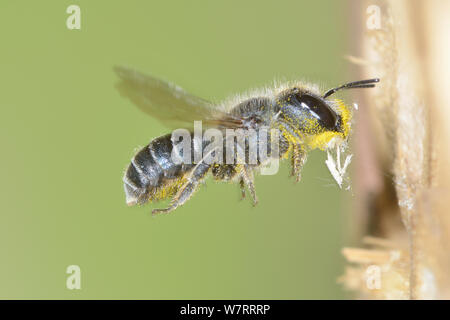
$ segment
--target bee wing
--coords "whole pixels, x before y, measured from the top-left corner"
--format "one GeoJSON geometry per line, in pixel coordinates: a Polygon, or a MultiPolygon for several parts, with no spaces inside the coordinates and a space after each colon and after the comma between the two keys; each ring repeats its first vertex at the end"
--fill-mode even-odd
{"type": "Polygon", "coordinates": [[[194,121],[198,121],[202,120],[204,125],[231,127],[240,126],[241,121],[224,112],[213,108],[212,103],[188,93],[176,85],[133,70],[125,67],[115,67],[114,69],[121,80],[116,86],[121,95],[131,100],[142,111],[159,120],[165,125],[172,128],[187,126],[192,127],[194,121]]]}

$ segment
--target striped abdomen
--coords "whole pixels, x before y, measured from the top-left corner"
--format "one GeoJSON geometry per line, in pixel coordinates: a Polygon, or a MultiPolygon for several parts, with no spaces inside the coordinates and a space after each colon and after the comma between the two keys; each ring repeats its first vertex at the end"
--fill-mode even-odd
{"type": "Polygon", "coordinates": [[[151,141],[149,145],[140,150],[133,158],[123,178],[126,197],[126,201],[128,205],[141,204],[153,200],[160,200],[168,197],[174,194],[183,182],[183,178],[185,173],[192,169],[192,165],[180,164],[175,164],[172,160],[172,151],[173,147],[170,134],[156,138],[151,141]]]}

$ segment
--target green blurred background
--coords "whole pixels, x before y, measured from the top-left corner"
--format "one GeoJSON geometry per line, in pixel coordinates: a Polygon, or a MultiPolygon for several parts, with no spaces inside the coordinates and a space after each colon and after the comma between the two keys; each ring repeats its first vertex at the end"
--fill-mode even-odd
{"type": "Polygon", "coordinates": [[[284,162],[278,176],[257,176],[256,187],[260,202],[254,209],[248,200],[239,202],[239,186],[209,181],[186,205],[169,215],[151,217],[151,205],[131,208],[125,205],[122,175],[136,148],[168,131],[119,95],[113,86],[117,80],[112,70],[113,65],[125,65],[173,81],[194,94],[217,101],[232,94],[270,83],[275,78],[315,80],[326,87],[346,81],[346,17],[343,2],[333,1],[116,1],[22,1],[2,0],[0,4],[0,26],[2,38],[0,83],[2,166],[0,216],[0,298],[52,298],[69,299],[92,298],[180,299],[237,298],[291,299],[346,298],[336,279],[344,271],[340,250],[345,241],[344,192],[338,190],[324,164],[325,153],[313,152],[304,168],[302,183],[296,184],[289,177],[289,162],[284,162]],[[66,267],[73,264],[81,266],[82,289],[70,291],[66,287],[66,267]],[[68,30],[66,7],[75,3],[81,7],[81,30],[68,30]]]}

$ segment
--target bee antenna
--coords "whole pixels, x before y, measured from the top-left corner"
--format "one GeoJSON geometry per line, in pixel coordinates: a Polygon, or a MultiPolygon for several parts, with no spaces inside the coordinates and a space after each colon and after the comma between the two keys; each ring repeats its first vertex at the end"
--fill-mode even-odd
{"type": "Polygon", "coordinates": [[[328,97],[338,91],[342,89],[363,88],[371,88],[375,87],[375,83],[377,83],[381,80],[378,78],[372,78],[374,79],[363,80],[352,82],[347,83],[338,87],[331,89],[326,92],[323,97],[324,99],[328,97]]]}

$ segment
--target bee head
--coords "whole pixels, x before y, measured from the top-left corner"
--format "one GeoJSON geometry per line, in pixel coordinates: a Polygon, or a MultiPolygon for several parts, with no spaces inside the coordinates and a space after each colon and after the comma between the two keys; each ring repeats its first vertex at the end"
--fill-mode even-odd
{"type": "Polygon", "coordinates": [[[343,89],[366,88],[373,88],[379,80],[378,78],[351,82],[329,90],[322,96],[307,89],[295,86],[284,91],[278,95],[276,100],[277,104],[280,109],[283,120],[291,125],[296,130],[309,134],[319,134],[325,132],[332,132],[342,134],[344,138],[348,135],[348,122],[350,117],[348,108],[341,103],[340,100],[331,100],[326,98],[343,89]]]}
{"type": "Polygon", "coordinates": [[[295,129],[308,134],[315,134],[327,131],[338,132],[342,132],[342,122],[341,115],[336,112],[331,106],[331,102],[318,95],[307,90],[296,87],[287,90],[281,93],[277,100],[283,119],[295,127],[295,129]]]}

